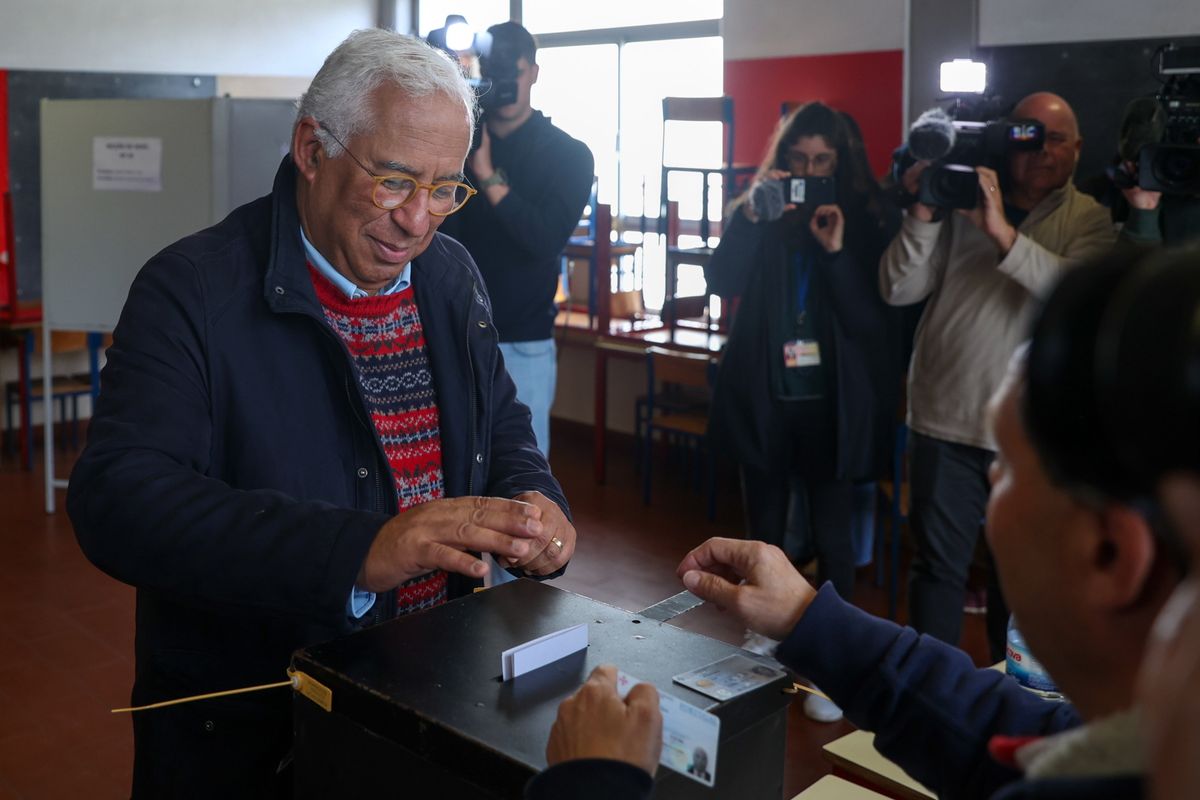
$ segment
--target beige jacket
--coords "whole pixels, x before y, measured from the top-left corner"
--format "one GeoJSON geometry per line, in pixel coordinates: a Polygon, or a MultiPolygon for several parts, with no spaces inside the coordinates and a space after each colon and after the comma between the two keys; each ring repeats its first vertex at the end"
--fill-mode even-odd
{"type": "Polygon", "coordinates": [[[913,430],[938,439],[995,450],[985,419],[985,405],[1000,383],[1014,349],[1027,338],[1036,298],[1044,299],[1062,269],[1106,252],[1116,239],[1107,210],[1069,184],[1041,201],[1019,226],[1016,243],[1002,260],[995,244],[968,219],[954,212],[941,222],[926,223],[906,215],[899,233],[882,257],[879,271],[883,300],[892,305],[910,305],[929,298],[917,331],[909,378],[908,424],[913,430]]]}

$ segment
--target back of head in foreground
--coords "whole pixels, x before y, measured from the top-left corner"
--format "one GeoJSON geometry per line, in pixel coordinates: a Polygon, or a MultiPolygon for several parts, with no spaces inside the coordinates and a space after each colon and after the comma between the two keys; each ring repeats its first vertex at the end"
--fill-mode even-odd
{"type": "MultiPolygon", "coordinates": [[[[1134,684],[1154,620],[1186,570],[1186,557],[1154,498],[1154,485],[1163,469],[1196,460],[1197,389],[1189,386],[1187,361],[1195,361],[1194,326],[1188,304],[1200,295],[1194,252],[1153,256],[1134,265],[1124,256],[1106,258],[1069,272],[1049,297],[1037,321],[1028,353],[1023,395],[1010,409],[1022,417],[1045,481],[1061,498],[1053,507],[1068,512],[1022,560],[1025,568],[1002,570],[1002,583],[1034,651],[1085,716],[1097,716],[1134,705],[1134,684]],[[1038,579],[1058,584],[1040,589],[1027,586],[1038,579]]],[[[993,504],[1002,486],[993,484],[993,504]]]]}

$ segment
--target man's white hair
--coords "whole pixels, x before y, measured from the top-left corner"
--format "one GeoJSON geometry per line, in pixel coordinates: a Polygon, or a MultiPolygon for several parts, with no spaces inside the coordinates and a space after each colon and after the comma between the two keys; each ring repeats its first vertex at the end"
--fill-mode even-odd
{"type": "Polygon", "coordinates": [[[475,92],[467,82],[461,69],[448,55],[417,38],[382,29],[365,29],[352,32],[327,58],[308,89],[299,100],[296,124],[305,118],[313,118],[334,135],[318,127],[316,135],[329,158],[339,157],[343,149],[333,137],[347,143],[355,135],[370,129],[374,123],[371,95],[381,85],[394,84],[410,97],[420,98],[439,93],[462,103],[464,118],[472,134],[476,119],[477,103],[475,92]]]}

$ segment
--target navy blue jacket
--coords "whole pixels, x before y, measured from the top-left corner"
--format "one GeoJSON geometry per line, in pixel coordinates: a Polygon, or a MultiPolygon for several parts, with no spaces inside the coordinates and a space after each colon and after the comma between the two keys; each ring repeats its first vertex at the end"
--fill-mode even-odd
{"type": "MultiPolygon", "coordinates": [[[[963,651],[866,613],[840,599],[830,584],[826,584],[775,655],[780,661],[820,686],[843,710],[847,719],[862,729],[875,732],[875,747],[942,798],[982,800],[1070,800],[1074,798],[1133,800],[1144,795],[1140,776],[1025,780],[1020,773],[992,761],[986,746],[993,735],[1048,735],[1081,725],[1081,718],[1071,704],[1042,699],[1022,689],[1014,679],[992,669],[977,669],[963,651]]],[[[632,800],[650,795],[646,773],[621,762],[585,760],[559,764],[532,780],[525,795],[531,800],[559,797],[632,800]]]]}
{"type": "MultiPolygon", "coordinates": [[[[285,158],[271,194],[237,209],[218,225],[174,243],[150,260],[136,277],[116,330],[86,448],[72,474],[67,504],[82,550],[100,569],[138,589],[134,704],[281,680],[294,649],[344,634],[359,624],[346,615],[347,600],[372,540],[398,507],[393,479],[360,392],[348,351],[326,323],[312,286],[299,233],[293,165],[285,158]]],[[[439,234],[413,265],[412,279],[436,387],[446,496],[489,495],[508,497],[536,489],[566,508],[565,498],[534,442],[528,409],[516,401],[514,385],[505,371],[482,278],[458,243],[439,234]]],[[[276,789],[275,771],[290,746],[290,691],[276,691],[135,714],[135,796],[267,796],[276,789]]],[[[469,591],[469,579],[451,576],[451,596],[469,591]]],[[[391,611],[381,595],[374,621],[391,611]]]]}

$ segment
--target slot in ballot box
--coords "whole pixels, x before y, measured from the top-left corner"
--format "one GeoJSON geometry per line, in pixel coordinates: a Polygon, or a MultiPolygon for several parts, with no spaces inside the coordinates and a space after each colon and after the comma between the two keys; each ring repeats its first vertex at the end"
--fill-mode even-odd
{"type": "Polygon", "coordinates": [[[546,766],[545,748],[559,703],[579,688],[594,667],[607,663],[721,718],[715,788],[709,788],[669,769],[658,768],[654,798],[771,798],[782,797],[789,679],[783,676],[727,701],[718,701],[672,682],[672,677],[737,653],[768,664],[773,663],[730,645],[531,580],[519,580],[297,652],[292,666],[331,690],[330,711],[297,692],[294,701],[294,759],[297,798],[408,796],[471,798],[520,798],[527,780],[546,766]],[[500,652],[553,631],[587,622],[590,642],[588,649],[506,682],[501,681],[500,652]]]}

